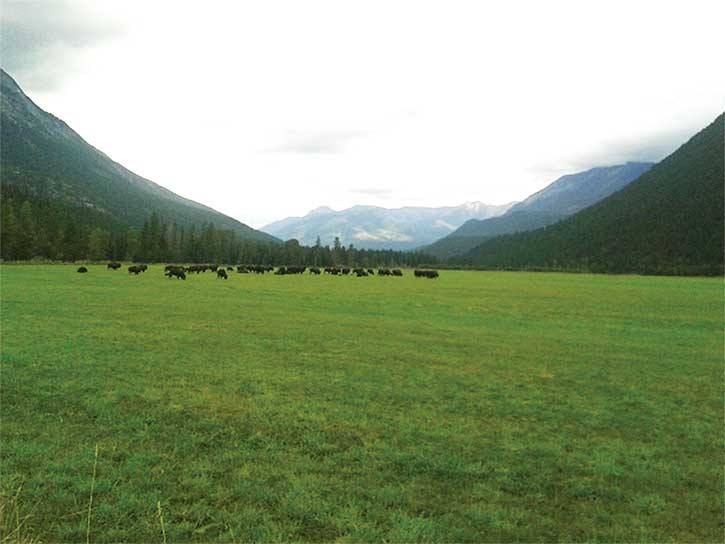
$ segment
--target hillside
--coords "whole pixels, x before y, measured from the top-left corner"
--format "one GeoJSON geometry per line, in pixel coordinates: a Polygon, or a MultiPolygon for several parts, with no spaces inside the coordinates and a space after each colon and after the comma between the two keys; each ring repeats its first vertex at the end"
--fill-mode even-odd
{"type": "Polygon", "coordinates": [[[486,267],[505,268],[572,268],[603,272],[623,272],[677,274],[723,274],[724,231],[725,133],[725,115],[721,114],[713,123],[694,136],[677,150],[626,187],[598,203],[556,224],[530,232],[498,237],[485,242],[462,257],[460,262],[486,267]]]}
{"type": "Polygon", "coordinates": [[[501,235],[532,230],[552,224],[595,203],[626,186],[652,167],[652,163],[629,162],[621,165],[594,168],[583,172],[562,176],[548,186],[511,207],[507,212],[500,217],[482,220],[470,220],[448,236],[422,249],[438,258],[447,258],[465,253],[490,238],[501,235]]]}
{"type": "Polygon", "coordinates": [[[128,170],[86,142],[64,122],[36,106],[6,71],[0,71],[0,140],[0,173],[3,186],[13,185],[16,190],[45,199],[49,198],[78,209],[81,214],[90,209],[109,219],[105,222],[140,228],[154,211],[167,221],[186,226],[214,223],[215,227],[233,231],[243,239],[265,242],[278,242],[273,236],[257,231],[238,221],[201,204],[184,198],[128,170]]]}
{"type": "Polygon", "coordinates": [[[343,245],[352,244],[358,248],[407,250],[429,243],[453,231],[469,219],[495,217],[505,212],[512,204],[490,205],[479,202],[470,202],[459,206],[433,208],[421,207],[405,207],[393,209],[371,206],[356,206],[339,211],[324,207],[317,208],[303,217],[286,218],[266,226],[261,229],[281,239],[296,239],[303,245],[313,245],[319,235],[323,245],[331,245],[337,236],[343,245]]]}

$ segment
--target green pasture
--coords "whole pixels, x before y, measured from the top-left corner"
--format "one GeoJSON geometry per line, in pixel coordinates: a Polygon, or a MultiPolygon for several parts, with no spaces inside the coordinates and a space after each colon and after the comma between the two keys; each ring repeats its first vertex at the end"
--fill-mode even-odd
{"type": "Polygon", "coordinates": [[[0,376],[0,529],[2,542],[219,542],[280,541],[471,542],[538,541],[723,542],[723,280],[717,279],[442,271],[439,279],[368,277],[230,275],[226,282],[207,272],[182,281],[166,279],[159,264],[138,277],[92,265],[88,274],[75,273],[76,266],[0,266],[2,365],[0,376]]]}

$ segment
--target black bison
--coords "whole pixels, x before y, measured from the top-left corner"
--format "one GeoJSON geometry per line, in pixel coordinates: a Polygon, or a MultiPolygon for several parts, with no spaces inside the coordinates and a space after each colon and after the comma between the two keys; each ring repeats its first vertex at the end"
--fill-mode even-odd
{"type": "Polygon", "coordinates": [[[237,272],[242,273],[247,273],[252,272],[256,274],[263,274],[272,271],[274,267],[262,265],[237,265],[237,272]]]}
{"type": "Polygon", "coordinates": [[[390,270],[386,268],[379,268],[378,271],[378,276],[388,276],[392,275],[390,270]]]}
{"type": "Polygon", "coordinates": [[[88,269],[84,266],[82,266],[77,269],[78,274],[79,273],[87,273],[88,271],[88,269]]]}
{"type": "Polygon", "coordinates": [[[116,270],[121,268],[121,263],[115,262],[109,262],[107,265],[107,269],[109,269],[116,270]]]}
{"type": "Polygon", "coordinates": [[[216,270],[217,278],[218,279],[228,279],[228,276],[226,270],[222,268],[218,268],[218,270],[216,270]]]}
{"type": "Polygon", "coordinates": [[[186,275],[183,267],[179,266],[172,266],[166,268],[165,275],[169,278],[174,277],[178,279],[184,280],[186,279],[186,275]]]}
{"type": "Polygon", "coordinates": [[[439,273],[435,270],[420,270],[416,269],[414,272],[415,277],[423,277],[432,279],[437,278],[439,277],[439,273]]]}
{"type": "Polygon", "coordinates": [[[131,274],[137,275],[143,271],[140,267],[136,265],[133,265],[128,267],[128,273],[131,274]]]}
{"type": "Polygon", "coordinates": [[[301,274],[305,272],[307,268],[303,266],[281,266],[273,273],[276,275],[301,274]]]}
{"type": "Polygon", "coordinates": [[[398,277],[402,277],[403,275],[403,274],[402,270],[398,269],[393,269],[391,272],[392,275],[398,277]]]}
{"type": "Polygon", "coordinates": [[[147,271],[148,267],[146,264],[139,264],[141,265],[137,265],[139,272],[143,272],[147,271]]]}

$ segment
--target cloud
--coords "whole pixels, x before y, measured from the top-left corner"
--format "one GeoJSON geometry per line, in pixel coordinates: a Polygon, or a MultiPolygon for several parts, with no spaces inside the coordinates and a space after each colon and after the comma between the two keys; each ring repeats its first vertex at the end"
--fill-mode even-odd
{"type": "Polygon", "coordinates": [[[335,154],[342,153],[351,141],[364,135],[363,131],[347,130],[331,130],[329,131],[289,131],[286,136],[285,140],[279,145],[269,149],[266,151],[277,153],[331,154],[335,154]]]}
{"type": "Polygon", "coordinates": [[[378,197],[384,197],[386,198],[392,195],[393,191],[387,188],[373,187],[365,187],[361,188],[352,189],[350,192],[355,194],[359,194],[378,197]]]}
{"type": "Polygon", "coordinates": [[[626,138],[615,141],[604,140],[592,145],[590,150],[574,153],[563,159],[559,157],[556,161],[535,163],[529,166],[526,170],[540,176],[555,178],[563,174],[580,172],[597,167],[609,166],[631,162],[659,162],[683,144],[703,127],[681,127],[658,134],[654,134],[644,138],[626,138]]]}
{"type": "Polygon", "coordinates": [[[53,90],[68,71],[83,67],[78,54],[83,50],[114,38],[125,31],[124,26],[99,12],[93,4],[79,1],[61,0],[44,1],[40,0],[4,1],[0,14],[0,60],[7,71],[23,81],[25,85],[39,91],[53,90]]]}

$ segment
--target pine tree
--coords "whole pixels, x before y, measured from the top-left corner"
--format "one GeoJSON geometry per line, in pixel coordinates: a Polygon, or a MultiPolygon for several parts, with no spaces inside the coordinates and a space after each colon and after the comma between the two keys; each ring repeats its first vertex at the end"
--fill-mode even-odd
{"type": "Polygon", "coordinates": [[[110,234],[106,231],[97,227],[92,230],[89,236],[88,247],[88,255],[91,260],[103,260],[108,258],[110,242],[110,234]]]}
{"type": "Polygon", "coordinates": [[[18,224],[14,208],[14,204],[11,199],[3,200],[2,207],[0,238],[0,253],[4,260],[12,260],[16,259],[16,241],[18,228],[18,224]]]}
{"type": "Polygon", "coordinates": [[[25,201],[21,206],[18,215],[18,227],[16,233],[15,247],[16,253],[16,258],[20,260],[26,260],[34,257],[34,250],[35,222],[33,218],[33,211],[32,206],[29,201],[25,201]]]}

